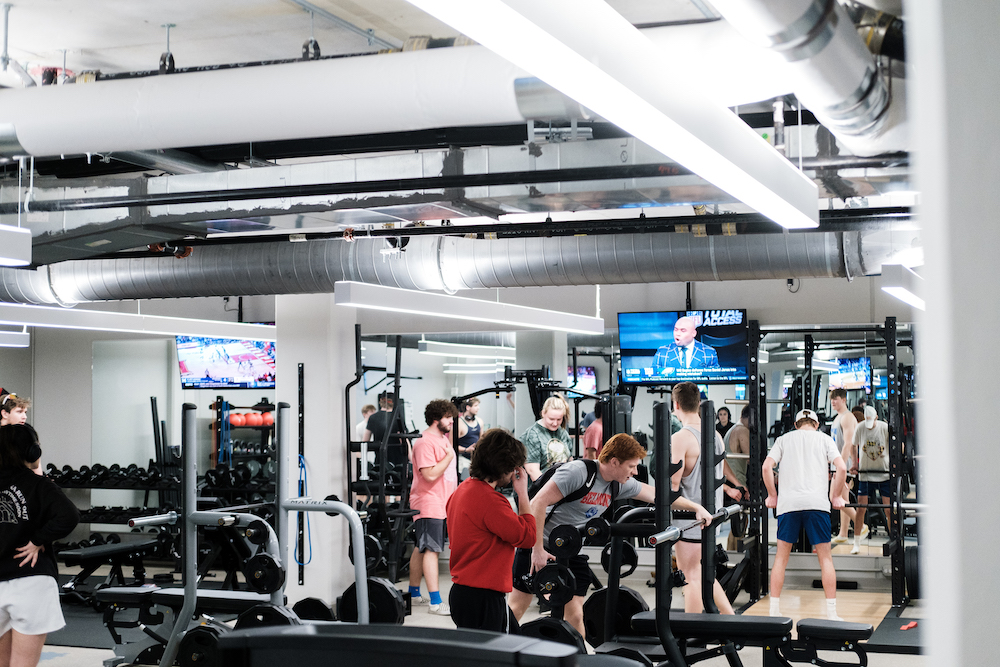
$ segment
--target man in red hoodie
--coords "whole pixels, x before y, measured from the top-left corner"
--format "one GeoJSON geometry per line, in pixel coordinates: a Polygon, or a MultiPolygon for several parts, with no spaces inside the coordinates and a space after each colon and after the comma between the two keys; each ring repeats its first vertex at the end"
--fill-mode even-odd
{"type": "Polygon", "coordinates": [[[531,548],[536,542],[536,521],[530,510],[527,487],[529,478],[525,469],[526,451],[524,445],[505,430],[494,427],[482,435],[473,451],[469,477],[458,488],[447,503],[447,527],[451,545],[450,570],[453,582],[449,598],[452,618],[458,627],[511,633],[506,595],[512,590],[512,566],[516,547],[531,548]],[[518,498],[518,513],[514,512],[508,500],[496,488],[512,483],[518,498]]]}

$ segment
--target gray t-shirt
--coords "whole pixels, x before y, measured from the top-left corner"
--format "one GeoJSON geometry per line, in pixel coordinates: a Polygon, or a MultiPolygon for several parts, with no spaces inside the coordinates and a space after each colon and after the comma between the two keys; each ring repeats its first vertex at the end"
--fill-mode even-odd
{"type": "MultiPolygon", "coordinates": [[[[569,524],[581,529],[591,519],[601,515],[608,509],[611,499],[611,482],[605,481],[599,472],[591,491],[581,499],[564,503],[552,510],[544,527],[544,534],[546,541],[551,530],[558,525],[569,524]]],[[[553,474],[552,479],[564,497],[583,487],[586,483],[588,477],[586,463],[580,459],[563,465],[553,474]]],[[[616,499],[623,500],[634,498],[641,490],[641,484],[631,477],[619,490],[616,499]]]]}
{"type": "Polygon", "coordinates": [[[883,421],[876,421],[873,429],[868,429],[863,422],[859,423],[855,430],[854,443],[858,447],[857,462],[859,473],[859,480],[869,482],[883,482],[889,480],[888,424],[883,421]]]}

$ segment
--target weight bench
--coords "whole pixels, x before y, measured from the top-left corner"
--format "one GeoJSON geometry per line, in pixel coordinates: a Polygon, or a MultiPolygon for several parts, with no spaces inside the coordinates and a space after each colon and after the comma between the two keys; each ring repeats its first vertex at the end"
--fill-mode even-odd
{"type": "MultiPolygon", "coordinates": [[[[695,614],[672,612],[669,617],[671,630],[690,663],[725,654],[731,665],[743,665],[735,651],[748,646],[763,648],[763,667],[789,666],[791,662],[806,662],[822,666],[853,665],[860,667],[867,665],[867,656],[860,641],[869,638],[873,632],[872,625],[816,619],[802,619],[797,626],[798,636],[797,640],[791,640],[792,620],[785,617],[737,616],[713,614],[695,614]],[[849,651],[858,655],[859,663],[840,663],[821,660],[817,654],[818,650],[849,651]],[[688,655],[686,650],[691,643],[720,644],[719,648],[688,655]]],[[[657,637],[655,611],[638,612],[632,617],[631,626],[636,633],[645,637],[657,637]]]]}
{"type": "Polygon", "coordinates": [[[107,564],[111,565],[111,570],[102,585],[109,586],[116,584],[123,586],[127,584],[122,569],[122,565],[132,565],[134,585],[141,585],[145,583],[145,571],[142,558],[154,555],[158,546],[158,540],[142,540],[144,541],[113,543],[62,551],[57,556],[68,566],[79,566],[83,569],[71,578],[69,582],[63,585],[60,592],[62,596],[68,596],[86,604],[90,603],[90,597],[77,590],[100,566],[107,564]]]}
{"type": "Polygon", "coordinates": [[[636,662],[625,658],[603,655],[580,655],[572,646],[526,637],[479,631],[403,626],[316,623],[308,625],[258,628],[227,633],[218,638],[220,663],[232,667],[271,667],[278,664],[293,664],[297,667],[327,667],[335,655],[336,662],[358,667],[390,667],[404,663],[420,667],[467,667],[471,664],[483,667],[638,667],[636,662]]]}
{"type": "MultiPolygon", "coordinates": [[[[175,619],[184,603],[184,588],[161,588],[155,585],[128,587],[111,587],[98,590],[95,594],[97,601],[108,605],[104,612],[104,622],[117,646],[123,643],[118,628],[141,628],[144,633],[162,644],[167,644],[167,639],[149,628],[164,623],[164,613],[154,611],[157,604],[170,608],[175,619]],[[139,611],[138,619],[134,621],[115,620],[115,616],[119,611],[136,607],[139,611]]],[[[239,614],[257,605],[270,602],[270,596],[254,592],[198,589],[195,613],[216,614],[239,614]]]]}

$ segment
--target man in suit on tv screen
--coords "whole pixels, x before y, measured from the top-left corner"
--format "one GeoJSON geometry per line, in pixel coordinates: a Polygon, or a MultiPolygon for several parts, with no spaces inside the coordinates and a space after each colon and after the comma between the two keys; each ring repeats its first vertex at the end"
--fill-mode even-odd
{"type": "Polygon", "coordinates": [[[696,340],[697,323],[693,317],[680,317],[674,325],[674,342],[658,349],[653,361],[654,372],[658,373],[668,368],[688,368],[692,369],[721,367],[715,349],[696,340]]]}

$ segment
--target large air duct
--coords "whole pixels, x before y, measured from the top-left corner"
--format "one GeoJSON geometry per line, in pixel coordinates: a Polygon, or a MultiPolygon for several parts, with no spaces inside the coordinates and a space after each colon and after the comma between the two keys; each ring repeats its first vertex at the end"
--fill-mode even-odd
{"type": "Polygon", "coordinates": [[[136,299],[332,292],[337,281],[350,280],[411,289],[455,291],[463,289],[511,287],[831,277],[849,278],[879,271],[878,259],[862,252],[862,233],[814,233],[729,236],[699,236],[689,233],[659,233],[516,239],[476,240],[454,237],[415,237],[401,254],[388,254],[385,239],[332,240],[297,243],[272,243],[198,248],[188,259],[158,258],[71,261],[50,265],[34,271],[7,269],[0,272],[0,301],[43,304],[136,299]]]}
{"type": "MultiPolygon", "coordinates": [[[[547,96],[536,87],[521,88],[530,95],[517,98],[514,81],[531,77],[484,47],[468,46],[258,66],[2,91],[3,104],[0,108],[0,157],[43,156],[154,150],[181,147],[388,133],[432,128],[510,124],[551,117],[579,117],[587,114],[554,90],[547,96]],[[253,104],[234,111],[234,101],[253,99],[253,104]]],[[[818,116],[824,109],[832,131],[849,140],[860,120],[853,117],[857,107],[883,113],[885,86],[871,77],[874,65],[848,18],[838,8],[835,15],[842,18],[835,40],[813,59],[788,63],[781,56],[743,36],[724,21],[647,29],[642,32],[663,50],[664,62],[688,68],[700,83],[699,90],[728,106],[769,99],[794,91],[818,116]],[[855,103],[856,89],[866,81],[873,90],[855,103]]],[[[876,152],[905,149],[884,139],[876,152]]]]}
{"type": "Polygon", "coordinates": [[[897,82],[893,91],[884,81],[872,55],[858,34],[855,26],[837,0],[715,0],[713,4],[729,23],[750,40],[783,56],[786,61],[785,72],[798,99],[856,155],[870,155],[897,150],[905,144],[902,82],[897,82]]]}

